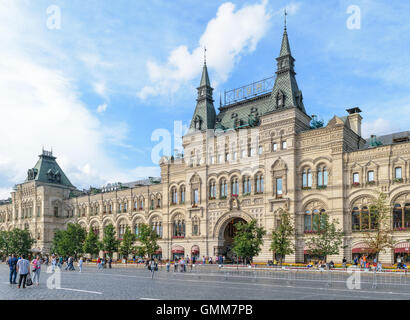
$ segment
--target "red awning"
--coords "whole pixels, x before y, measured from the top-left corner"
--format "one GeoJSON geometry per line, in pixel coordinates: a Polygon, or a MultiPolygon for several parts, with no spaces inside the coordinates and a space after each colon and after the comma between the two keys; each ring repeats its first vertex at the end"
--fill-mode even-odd
{"type": "Polygon", "coordinates": [[[397,253],[410,253],[410,242],[401,242],[403,243],[398,243],[395,247],[394,252],[397,253]]]}
{"type": "Polygon", "coordinates": [[[191,252],[194,254],[199,254],[200,251],[198,246],[196,245],[192,247],[191,252]]]}
{"type": "Polygon", "coordinates": [[[175,254],[184,254],[184,252],[185,252],[183,247],[181,246],[176,246],[172,248],[172,253],[175,254]]]}

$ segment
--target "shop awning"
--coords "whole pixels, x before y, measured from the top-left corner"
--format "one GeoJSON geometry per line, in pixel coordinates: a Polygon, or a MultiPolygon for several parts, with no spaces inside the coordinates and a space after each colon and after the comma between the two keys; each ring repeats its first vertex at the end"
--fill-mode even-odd
{"type": "Polygon", "coordinates": [[[191,250],[192,254],[199,254],[200,250],[199,251],[199,246],[195,245],[194,245],[191,250]]]}
{"type": "Polygon", "coordinates": [[[372,253],[373,250],[369,249],[367,243],[361,242],[363,243],[358,243],[353,246],[352,251],[353,254],[372,253]]]}
{"type": "Polygon", "coordinates": [[[410,253],[410,242],[404,242],[396,244],[394,251],[396,253],[410,253]]]}
{"type": "Polygon", "coordinates": [[[179,246],[176,246],[172,248],[172,253],[175,254],[184,254],[185,251],[183,247],[179,246]]]}

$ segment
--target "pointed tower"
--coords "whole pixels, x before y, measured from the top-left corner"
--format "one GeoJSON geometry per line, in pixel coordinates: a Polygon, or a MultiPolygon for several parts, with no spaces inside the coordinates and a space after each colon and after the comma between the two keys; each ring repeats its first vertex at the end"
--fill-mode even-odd
{"type": "Polygon", "coordinates": [[[273,102],[274,110],[297,107],[305,113],[306,113],[304,106],[302,93],[299,89],[295,77],[294,65],[295,59],[292,57],[289,43],[286,24],[286,11],[285,14],[285,24],[283,37],[280,52],[280,56],[276,58],[277,62],[276,80],[273,88],[271,98],[273,102]]]}
{"type": "Polygon", "coordinates": [[[211,87],[206,63],[206,58],[205,56],[202,75],[200,85],[197,89],[198,90],[197,103],[196,107],[191,123],[190,127],[197,130],[201,130],[214,129],[215,124],[216,114],[215,109],[213,103],[214,102],[212,94],[213,88],[211,87]]]}

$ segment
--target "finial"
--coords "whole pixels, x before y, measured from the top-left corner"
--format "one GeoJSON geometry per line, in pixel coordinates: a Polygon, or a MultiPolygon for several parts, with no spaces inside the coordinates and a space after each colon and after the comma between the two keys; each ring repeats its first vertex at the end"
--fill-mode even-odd
{"type": "Polygon", "coordinates": [[[204,65],[206,65],[206,50],[207,52],[206,46],[204,46],[204,65]]]}
{"type": "Polygon", "coordinates": [[[222,107],[222,101],[221,92],[220,95],[220,107],[222,107]]]}
{"type": "Polygon", "coordinates": [[[288,14],[286,10],[286,7],[284,10],[284,29],[287,30],[287,19],[286,18],[288,14]]]}

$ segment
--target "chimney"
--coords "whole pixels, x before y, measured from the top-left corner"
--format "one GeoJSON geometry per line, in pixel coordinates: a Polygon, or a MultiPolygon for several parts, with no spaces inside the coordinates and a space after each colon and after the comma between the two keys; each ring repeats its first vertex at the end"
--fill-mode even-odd
{"type": "Polygon", "coordinates": [[[361,120],[363,119],[360,114],[362,111],[357,107],[349,109],[345,110],[349,113],[348,118],[351,130],[361,137],[361,120]]]}

